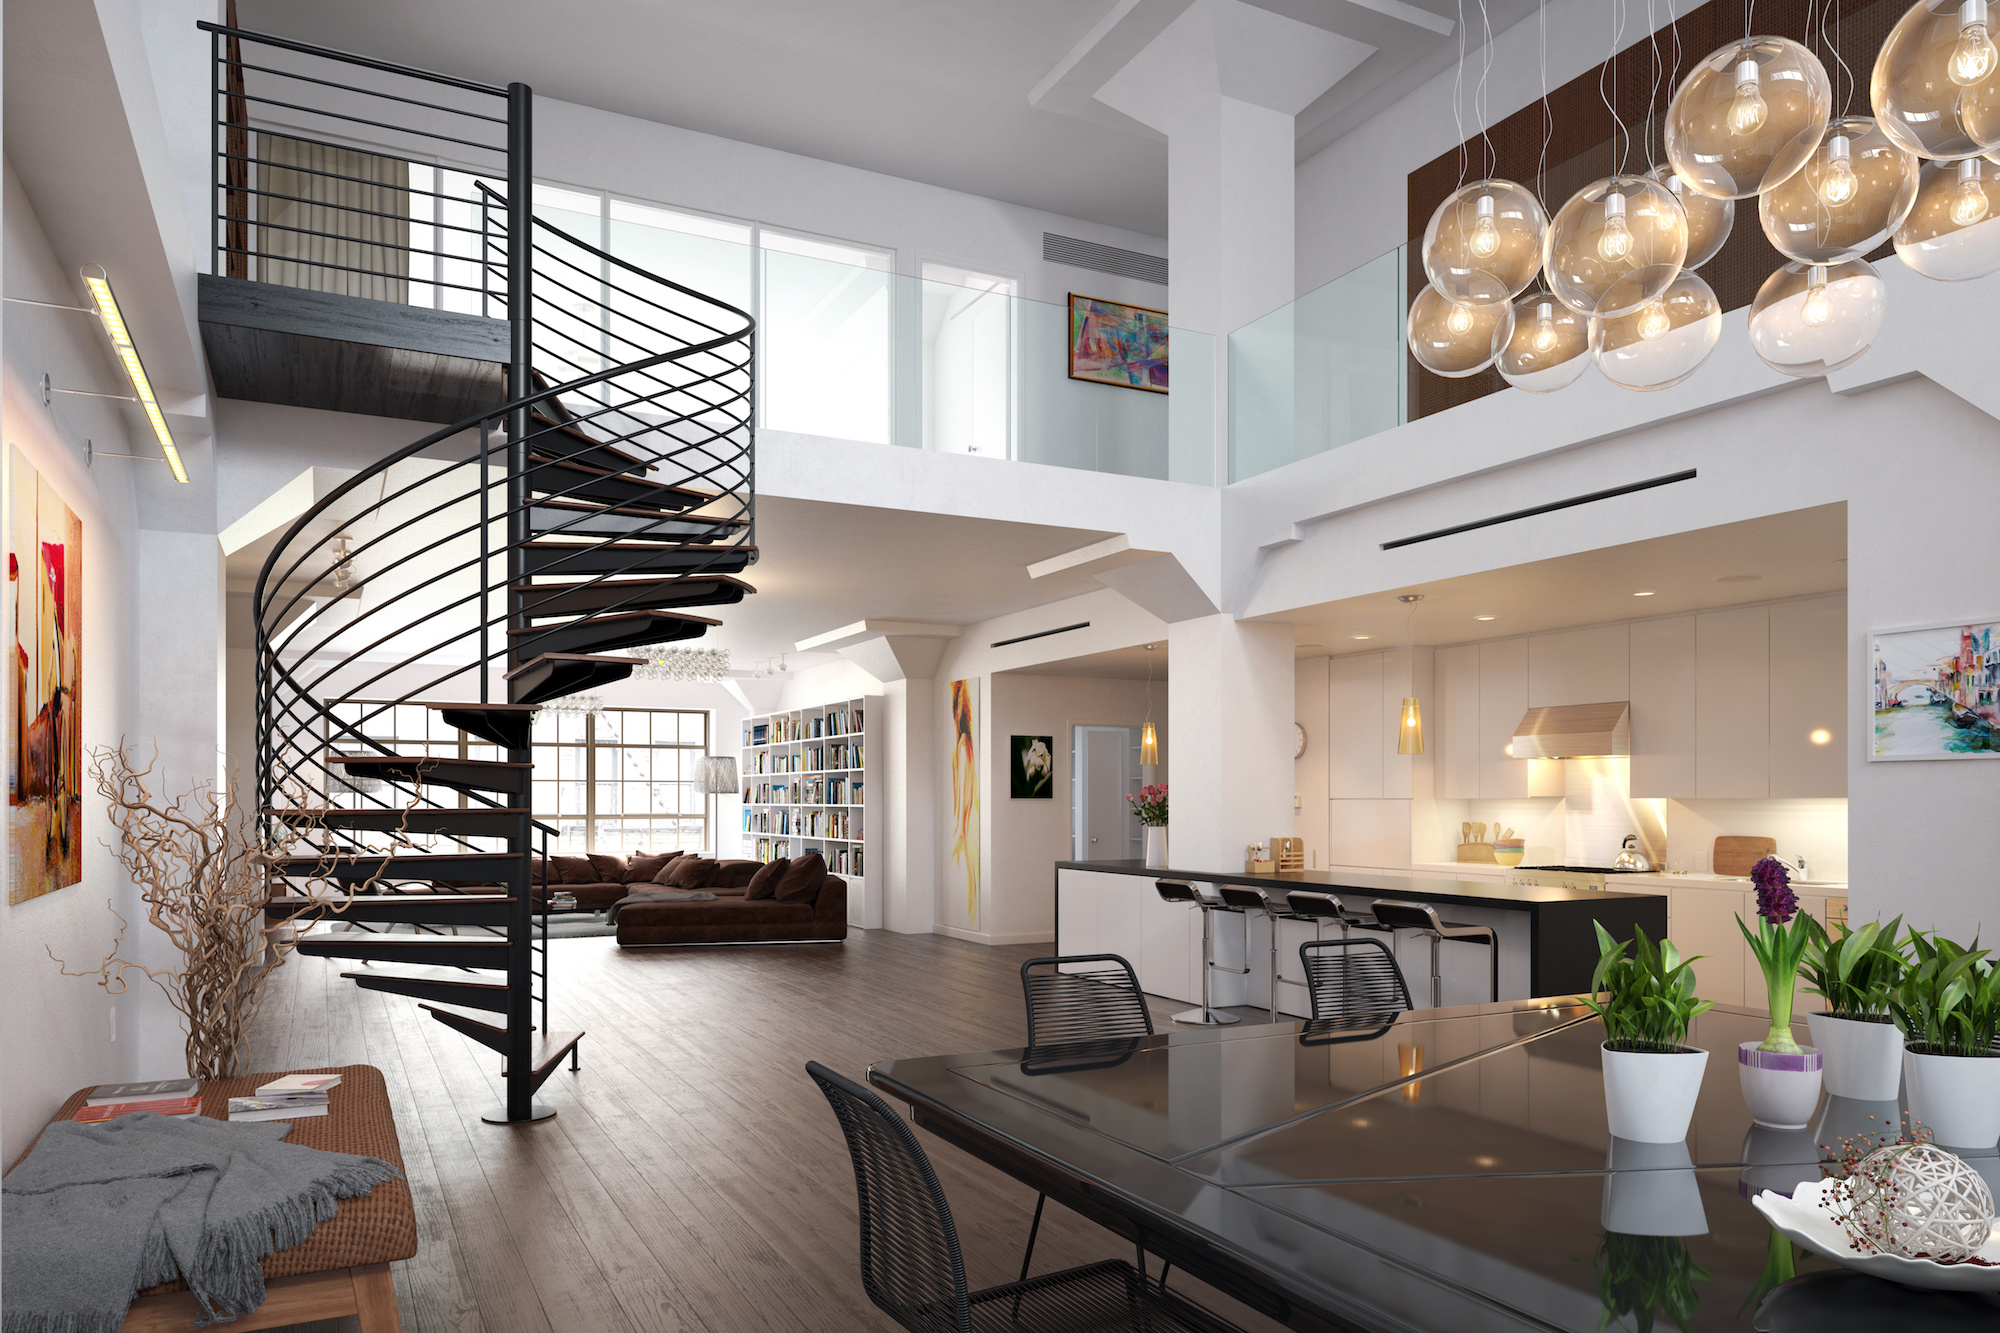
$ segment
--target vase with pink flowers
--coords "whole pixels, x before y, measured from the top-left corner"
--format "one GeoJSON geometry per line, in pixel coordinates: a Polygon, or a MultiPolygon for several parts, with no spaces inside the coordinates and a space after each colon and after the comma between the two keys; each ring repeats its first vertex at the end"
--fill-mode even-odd
{"type": "Polygon", "coordinates": [[[1147,784],[1136,794],[1128,794],[1126,798],[1142,826],[1144,838],[1144,866],[1149,869],[1168,869],[1167,850],[1168,797],[1168,784],[1147,784]]]}

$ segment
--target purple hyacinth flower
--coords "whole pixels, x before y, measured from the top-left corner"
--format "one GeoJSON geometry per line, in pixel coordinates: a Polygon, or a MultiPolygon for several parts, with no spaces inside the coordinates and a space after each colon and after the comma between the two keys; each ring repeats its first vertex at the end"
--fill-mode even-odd
{"type": "Polygon", "coordinates": [[[1783,864],[1772,858],[1767,857],[1757,862],[1752,868],[1752,879],[1755,886],[1758,915],[1780,926],[1787,924],[1798,911],[1798,900],[1790,885],[1789,871],[1783,864]]]}

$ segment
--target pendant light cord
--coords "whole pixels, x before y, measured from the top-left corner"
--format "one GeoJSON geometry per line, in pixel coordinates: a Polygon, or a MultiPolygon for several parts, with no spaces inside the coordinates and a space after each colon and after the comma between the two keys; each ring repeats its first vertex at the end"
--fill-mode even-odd
{"type": "Polygon", "coordinates": [[[1541,84],[1541,102],[1543,131],[1536,177],[1536,195],[1543,203],[1545,211],[1552,217],[1552,211],[1547,210],[1546,161],[1552,137],[1553,124],[1552,111],[1549,103],[1546,44],[1546,14],[1547,0],[1538,0],[1538,53],[1541,84]]]}
{"type": "Polygon", "coordinates": [[[1466,181],[1467,159],[1468,153],[1466,136],[1463,131],[1463,86],[1466,57],[1464,7],[1464,0],[1457,0],[1458,59],[1455,71],[1453,105],[1455,132],[1458,137],[1458,167],[1457,188],[1462,188],[1466,181]]]}

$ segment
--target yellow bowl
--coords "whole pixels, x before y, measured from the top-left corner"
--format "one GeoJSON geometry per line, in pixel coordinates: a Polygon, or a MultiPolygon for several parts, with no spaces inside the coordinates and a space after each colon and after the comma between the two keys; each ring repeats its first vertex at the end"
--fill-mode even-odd
{"type": "Polygon", "coordinates": [[[1520,865],[1524,857],[1524,848],[1504,849],[1496,846],[1493,855],[1496,862],[1502,866],[1513,867],[1520,865]]]}

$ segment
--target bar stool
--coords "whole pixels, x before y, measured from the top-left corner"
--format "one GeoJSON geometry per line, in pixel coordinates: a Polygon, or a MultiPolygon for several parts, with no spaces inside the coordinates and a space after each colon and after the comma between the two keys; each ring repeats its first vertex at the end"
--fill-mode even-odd
{"type": "Polygon", "coordinates": [[[1270,957],[1270,993],[1268,1009],[1270,1021],[1279,1021],[1276,1006],[1278,986],[1277,960],[1278,956],[1277,920],[1282,919],[1306,919],[1272,903],[1266,890],[1253,886],[1219,885],[1218,890],[1225,904],[1245,912],[1245,936],[1246,944],[1245,971],[1249,971],[1247,954],[1249,934],[1247,912],[1254,911],[1262,913],[1268,919],[1271,934],[1270,957]]]}
{"type": "MultiPolygon", "coordinates": [[[[1217,966],[1214,960],[1213,916],[1220,911],[1243,916],[1244,908],[1229,903],[1220,897],[1212,899],[1199,893],[1190,882],[1161,880],[1156,882],[1156,890],[1163,901],[1197,907],[1202,911],[1203,935],[1201,994],[1201,1006],[1172,1016],[1173,1022],[1207,1026],[1230,1025],[1241,1021],[1238,1017],[1215,1009],[1212,1002],[1212,972],[1219,971],[1239,975],[1248,974],[1248,966],[1238,969],[1217,966]]],[[[1248,941],[1248,918],[1244,916],[1245,949],[1247,957],[1248,941]]]]}
{"type": "Polygon", "coordinates": [[[1392,928],[1383,925],[1371,914],[1357,913],[1348,908],[1336,895],[1314,891],[1298,890],[1290,892],[1287,901],[1294,919],[1312,920],[1315,924],[1315,939],[1320,938],[1319,930],[1324,923],[1331,922],[1340,925],[1343,938],[1347,938],[1354,928],[1390,933],[1392,928]]]}
{"type": "Polygon", "coordinates": [[[1446,940],[1485,944],[1489,949],[1491,968],[1491,1000],[1498,1000],[1498,962],[1497,935],[1491,927],[1443,922],[1432,905],[1383,899],[1374,902],[1372,909],[1375,920],[1388,929],[1413,929],[1430,938],[1431,988],[1432,1007],[1441,1007],[1441,980],[1440,965],[1441,943],[1446,940]]]}

